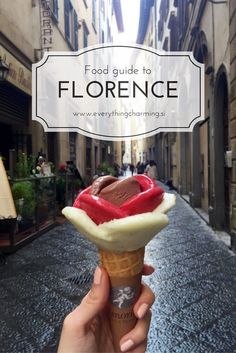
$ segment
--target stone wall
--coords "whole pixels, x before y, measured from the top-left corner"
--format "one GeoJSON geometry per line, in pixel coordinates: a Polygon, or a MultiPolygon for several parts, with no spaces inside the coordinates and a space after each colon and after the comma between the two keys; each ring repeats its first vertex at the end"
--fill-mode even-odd
{"type": "Polygon", "coordinates": [[[230,88],[231,92],[230,97],[230,139],[233,156],[232,170],[231,187],[231,226],[233,237],[233,243],[234,249],[236,246],[236,152],[235,154],[236,148],[236,0],[229,1],[230,9],[230,54],[230,88]]]}

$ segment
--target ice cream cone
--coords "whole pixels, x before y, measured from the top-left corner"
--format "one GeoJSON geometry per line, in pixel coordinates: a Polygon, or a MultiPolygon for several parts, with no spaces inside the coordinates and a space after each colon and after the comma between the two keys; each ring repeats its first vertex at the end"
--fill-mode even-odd
{"type": "Polygon", "coordinates": [[[65,207],[62,212],[69,221],[74,224],[77,230],[98,247],[102,266],[106,269],[110,278],[111,290],[109,303],[111,332],[112,330],[115,351],[120,353],[120,339],[127,333],[134,328],[137,320],[133,311],[134,306],[140,294],[141,286],[141,279],[143,267],[144,248],[153,237],[168,224],[168,218],[166,214],[175,202],[175,195],[164,193],[164,190],[158,187],[154,181],[143,175],[134,177],[139,184],[140,191],[137,193],[137,182],[124,182],[121,188],[121,182],[108,179],[98,178],[91,187],[89,187],[80,193],[76,199],[72,207],[65,207]],[[106,189],[106,193],[101,191],[106,189]]]}
{"type": "Polygon", "coordinates": [[[110,322],[115,352],[120,352],[120,344],[119,344],[121,337],[134,328],[137,320],[133,312],[133,308],[136,301],[139,296],[141,288],[141,281],[144,259],[144,247],[137,250],[129,252],[121,252],[121,253],[103,250],[99,250],[101,264],[106,270],[110,278],[111,287],[110,304],[110,322]]]}

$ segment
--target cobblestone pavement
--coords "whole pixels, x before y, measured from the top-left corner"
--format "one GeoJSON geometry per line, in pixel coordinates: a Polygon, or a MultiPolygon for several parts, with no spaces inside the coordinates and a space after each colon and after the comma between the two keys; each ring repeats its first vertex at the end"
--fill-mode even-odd
{"type": "MultiPolygon", "coordinates": [[[[153,264],[156,268],[156,272],[146,280],[155,292],[156,300],[153,309],[153,316],[148,348],[148,353],[218,353],[236,353],[236,258],[184,201],[177,195],[177,206],[169,213],[170,225],[149,243],[146,250],[146,262],[153,264]]],[[[97,263],[96,249],[89,243],[77,234],[73,227],[67,223],[55,228],[7,258],[7,265],[0,267],[0,353],[56,352],[57,345],[61,324],[65,315],[75,307],[90,287],[93,271],[97,263]]]]}

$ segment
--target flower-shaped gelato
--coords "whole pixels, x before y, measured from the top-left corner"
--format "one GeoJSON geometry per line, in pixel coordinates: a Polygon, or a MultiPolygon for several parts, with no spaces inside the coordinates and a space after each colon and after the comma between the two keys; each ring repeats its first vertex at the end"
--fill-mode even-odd
{"type": "Polygon", "coordinates": [[[164,190],[157,186],[156,182],[145,175],[139,175],[121,180],[110,176],[107,176],[99,178],[89,187],[79,194],[74,203],[74,207],[83,209],[96,224],[100,224],[115,219],[124,218],[128,216],[153,211],[161,202],[164,195],[164,190]]]}
{"type": "Polygon", "coordinates": [[[164,193],[163,189],[157,186],[156,182],[144,175],[137,175],[132,178],[134,180],[126,190],[122,191],[119,183],[116,178],[109,177],[102,180],[103,186],[102,190],[100,190],[99,184],[94,184],[79,194],[73,206],[64,208],[62,212],[71,223],[83,234],[100,248],[112,251],[132,251],[140,248],[146,245],[153,237],[158,232],[168,224],[168,219],[165,213],[175,204],[175,195],[164,193]],[[110,198],[109,188],[117,198],[110,198]]]}

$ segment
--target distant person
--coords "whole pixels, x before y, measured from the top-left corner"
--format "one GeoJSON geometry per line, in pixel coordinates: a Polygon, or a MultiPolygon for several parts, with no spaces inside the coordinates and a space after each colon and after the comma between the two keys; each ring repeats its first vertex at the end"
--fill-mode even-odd
{"type": "Polygon", "coordinates": [[[132,177],[133,176],[135,167],[134,166],[133,164],[130,164],[130,169],[132,177]]]}
{"type": "Polygon", "coordinates": [[[127,165],[123,163],[122,166],[123,175],[126,176],[127,165]]]}
{"type": "Polygon", "coordinates": [[[118,163],[114,162],[113,164],[114,172],[115,173],[114,176],[117,177],[119,176],[120,172],[120,165],[119,167],[118,163]]]}
{"type": "Polygon", "coordinates": [[[152,159],[149,164],[147,166],[145,170],[145,172],[147,175],[148,176],[152,179],[155,180],[157,179],[157,169],[156,164],[152,159]]]}
{"type": "Polygon", "coordinates": [[[169,187],[169,190],[173,190],[177,191],[176,187],[173,185],[173,181],[171,178],[167,180],[165,184],[169,187]]]}
{"type": "Polygon", "coordinates": [[[137,174],[142,174],[140,166],[141,166],[141,162],[139,161],[136,166],[137,174]]]}
{"type": "Polygon", "coordinates": [[[86,187],[84,182],[83,178],[82,178],[80,173],[74,162],[75,161],[66,161],[67,166],[67,170],[68,170],[75,175],[75,178],[79,180],[81,184],[80,187],[82,189],[84,189],[86,187]]]}
{"type": "Polygon", "coordinates": [[[146,172],[147,165],[148,167],[150,163],[150,162],[148,159],[144,164],[144,172],[146,172]]]}
{"type": "Polygon", "coordinates": [[[140,162],[142,161],[139,161],[136,166],[137,172],[137,174],[143,174],[144,173],[145,167],[143,163],[140,162]]]}

